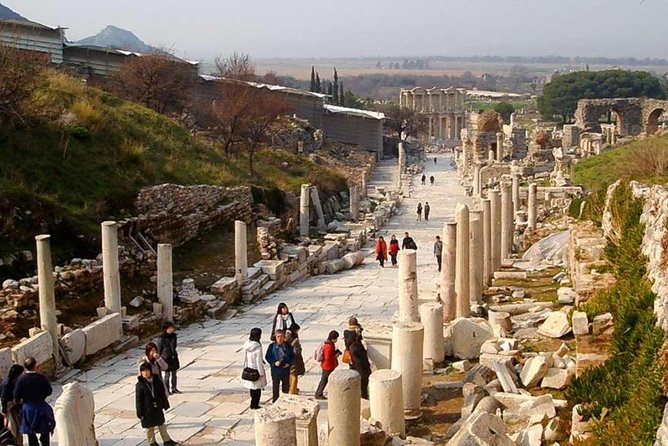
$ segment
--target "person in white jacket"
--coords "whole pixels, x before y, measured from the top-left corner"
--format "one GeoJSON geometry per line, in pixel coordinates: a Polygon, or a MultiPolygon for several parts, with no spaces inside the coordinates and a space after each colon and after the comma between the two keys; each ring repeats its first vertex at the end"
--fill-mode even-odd
{"type": "Polygon", "coordinates": [[[244,368],[248,367],[259,371],[259,379],[255,381],[243,381],[244,387],[249,388],[251,398],[250,409],[259,409],[260,405],[261,391],[267,384],[266,374],[263,361],[262,346],[260,342],[262,331],[260,328],[253,328],[250,332],[249,340],[246,341],[243,347],[244,353],[244,368]]]}

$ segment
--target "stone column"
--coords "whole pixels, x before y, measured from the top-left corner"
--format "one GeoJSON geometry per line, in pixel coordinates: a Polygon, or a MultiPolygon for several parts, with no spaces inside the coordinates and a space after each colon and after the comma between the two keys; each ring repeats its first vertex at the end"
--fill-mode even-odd
{"type": "MultiPolygon", "coordinates": [[[[408,322],[393,323],[392,340],[392,349],[391,368],[401,373],[404,407],[404,411],[408,418],[416,417],[421,414],[420,407],[422,391],[423,350],[424,329],[422,323],[408,322]]],[[[336,444],[344,445],[349,443],[341,442],[336,444]]],[[[330,396],[333,390],[330,386],[330,396]]]]}
{"type": "Polygon", "coordinates": [[[296,423],[296,419],[294,414],[282,408],[276,408],[272,406],[267,406],[255,411],[254,418],[255,446],[274,446],[278,445],[293,446],[297,446],[296,423]]]}
{"type": "Polygon", "coordinates": [[[239,286],[246,279],[248,262],[247,257],[247,230],[246,223],[242,221],[236,220],[235,223],[235,275],[239,286]]]}
{"type": "MultiPolygon", "coordinates": [[[[330,375],[328,385],[329,389],[328,410],[328,445],[341,445],[360,446],[360,441],[361,384],[361,377],[356,371],[339,368],[330,375]]],[[[273,445],[283,444],[279,442],[273,445]]]]}
{"type": "Polygon", "coordinates": [[[483,263],[483,230],[482,211],[471,211],[469,224],[470,228],[470,245],[469,266],[468,270],[469,274],[469,287],[470,305],[476,305],[481,303],[482,291],[483,263]]]}
{"type": "Polygon", "coordinates": [[[491,244],[492,266],[490,273],[493,276],[494,271],[498,270],[501,264],[501,247],[502,221],[501,200],[499,190],[495,189],[490,191],[491,223],[491,244]]]}
{"type": "Polygon", "coordinates": [[[173,322],[173,281],[172,258],[172,244],[158,244],[157,255],[157,296],[163,310],[163,320],[173,322]]]}
{"type": "Polygon", "coordinates": [[[537,220],[537,184],[533,183],[529,185],[528,196],[528,229],[532,230],[536,230],[537,220]]]}
{"type": "Polygon", "coordinates": [[[377,370],[370,375],[369,382],[370,412],[372,418],[380,423],[385,433],[391,436],[396,436],[405,437],[405,426],[402,381],[402,377],[401,373],[395,370],[388,369],[384,370],[377,370]]]}
{"type": "Polygon", "coordinates": [[[359,217],[359,201],[358,186],[351,186],[349,189],[350,213],[351,211],[352,219],[353,221],[357,221],[359,217]]]}
{"type": "Polygon", "coordinates": [[[119,264],[118,235],[118,224],[114,221],[106,221],[101,224],[102,234],[103,277],[105,306],[109,313],[121,313],[121,294],[119,264]]]}
{"type": "Polygon", "coordinates": [[[456,306],[456,317],[468,317],[470,313],[469,286],[469,241],[470,237],[469,230],[469,211],[467,206],[463,204],[458,204],[455,211],[456,225],[456,249],[455,272],[455,292],[457,301],[456,306]]]}
{"type": "Polygon", "coordinates": [[[443,234],[442,233],[443,242],[441,284],[441,300],[443,301],[444,309],[443,317],[445,322],[449,322],[455,319],[457,310],[457,302],[455,290],[456,263],[455,262],[457,239],[457,224],[453,222],[444,223],[443,234]]]}
{"type": "Polygon", "coordinates": [[[322,229],[326,227],[325,217],[322,209],[321,200],[320,202],[317,186],[310,186],[311,199],[315,207],[317,218],[317,222],[318,228],[322,229]]]}
{"type": "Polygon", "coordinates": [[[504,152],[504,146],[503,148],[504,142],[504,134],[500,132],[496,134],[496,157],[497,161],[501,161],[503,160],[504,152]]]}
{"type": "Polygon", "coordinates": [[[360,197],[363,198],[363,199],[367,197],[367,175],[366,171],[362,173],[361,184],[361,192],[360,197]]]}
{"type": "Polygon", "coordinates": [[[492,233],[491,228],[491,203],[490,199],[484,199],[482,202],[483,236],[483,291],[488,285],[493,273],[492,263],[491,240],[492,233]]]}
{"type": "Polygon", "coordinates": [[[437,302],[429,302],[422,304],[419,308],[420,320],[424,328],[423,357],[424,361],[430,359],[435,363],[440,363],[444,361],[445,353],[444,347],[443,324],[443,306],[437,302]]]}
{"type": "Polygon", "coordinates": [[[495,159],[495,152],[493,150],[489,150],[488,153],[487,161],[490,163],[494,161],[495,159]]]}
{"type": "Polygon", "coordinates": [[[477,160],[474,165],[473,186],[473,195],[476,197],[481,197],[482,192],[481,169],[481,163],[477,160]]]}
{"type": "Polygon", "coordinates": [[[502,261],[509,258],[512,251],[514,226],[513,209],[511,190],[511,184],[502,181],[501,186],[501,210],[502,214],[501,227],[501,259],[502,261]]]}
{"type": "Polygon", "coordinates": [[[50,243],[50,235],[39,235],[35,237],[36,243],[37,268],[38,276],[39,311],[40,319],[40,326],[43,331],[50,333],[52,341],[52,353],[55,363],[55,368],[58,369],[60,365],[60,356],[58,338],[58,327],[56,313],[56,306],[54,288],[54,282],[52,261],[50,243]]]}
{"type": "Polygon", "coordinates": [[[410,249],[400,250],[398,256],[399,270],[399,320],[408,322],[413,321],[419,321],[418,306],[417,266],[417,254],[415,250],[410,249]]]}
{"type": "Polygon", "coordinates": [[[521,210],[520,191],[520,177],[518,172],[513,171],[512,176],[512,192],[513,214],[513,222],[517,217],[517,213],[521,210]]]}
{"type": "Polygon", "coordinates": [[[310,213],[309,192],[310,185],[306,184],[301,184],[300,209],[300,236],[304,237],[308,237],[309,235],[310,213]]]}

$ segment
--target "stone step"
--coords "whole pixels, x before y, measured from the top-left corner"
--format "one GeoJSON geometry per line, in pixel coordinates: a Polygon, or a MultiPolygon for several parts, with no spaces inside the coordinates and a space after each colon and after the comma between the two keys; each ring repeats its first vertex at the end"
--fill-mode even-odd
{"type": "Polygon", "coordinates": [[[271,280],[268,274],[262,274],[257,280],[259,281],[261,287],[262,286],[264,285],[271,280]]]}
{"type": "Polygon", "coordinates": [[[248,280],[252,280],[257,279],[262,273],[262,269],[260,268],[254,267],[250,267],[247,269],[246,278],[248,280]]]}

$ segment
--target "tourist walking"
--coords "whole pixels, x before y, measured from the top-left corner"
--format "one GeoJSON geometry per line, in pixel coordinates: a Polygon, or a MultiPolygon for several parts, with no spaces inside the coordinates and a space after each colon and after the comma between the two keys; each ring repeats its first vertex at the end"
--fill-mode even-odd
{"type": "Polygon", "coordinates": [[[430,210],[430,206],[428,202],[425,202],[424,211],[425,217],[425,221],[428,221],[429,219],[430,210]]]}
{"type": "Polygon", "coordinates": [[[433,186],[434,184],[435,179],[433,175],[431,175],[430,178],[430,185],[433,186]]]}
{"type": "Polygon", "coordinates": [[[249,390],[250,394],[250,409],[260,409],[259,404],[262,390],[267,384],[266,374],[262,352],[262,346],[260,342],[262,331],[260,328],[253,328],[250,332],[249,339],[243,344],[244,355],[243,370],[242,374],[243,386],[249,390]]]}
{"type": "Polygon", "coordinates": [[[425,185],[426,181],[426,174],[423,173],[422,177],[421,178],[421,184],[424,185],[425,185]]]}
{"type": "Polygon", "coordinates": [[[436,240],[434,244],[434,256],[436,257],[437,261],[438,268],[438,272],[441,272],[442,262],[442,254],[443,244],[440,238],[437,234],[436,239],[436,240]]]}
{"type": "Polygon", "coordinates": [[[305,375],[305,365],[301,343],[299,337],[300,326],[296,323],[294,323],[287,332],[286,339],[292,348],[294,355],[294,361],[290,369],[289,384],[289,393],[297,395],[299,391],[298,387],[299,377],[305,375]]]}
{"type": "Polygon", "coordinates": [[[437,163],[437,157],[433,157],[435,158],[433,159],[435,166],[437,163]]]}
{"type": "Polygon", "coordinates": [[[335,347],[339,337],[339,333],[333,329],[329,334],[327,339],[323,343],[316,352],[316,358],[321,364],[322,373],[320,382],[317,388],[315,395],[315,399],[327,399],[324,396],[324,391],[328,383],[329,377],[338,365],[338,357],[342,353],[335,347]]]}
{"type": "Polygon", "coordinates": [[[55,428],[55,419],[53,410],[45,399],[52,394],[52,388],[47,377],[35,370],[37,363],[34,357],[27,357],[23,365],[26,372],[17,379],[14,392],[14,399],[17,403],[22,404],[22,418],[19,432],[28,436],[28,446],[48,446],[50,442],[50,437],[55,428]]]}
{"type": "Polygon", "coordinates": [[[422,211],[423,209],[422,204],[423,203],[419,202],[416,210],[417,216],[416,221],[421,221],[422,217],[422,211]]]}
{"type": "Polygon", "coordinates": [[[177,387],[177,371],[180,367],[179,359],[177,351],[177,336],[174,323],[168,321],[163,324],[163,331],[158,344],[160,356],[168,366],[164,371],[164,382],[169,394],[169,393],[176,394],[181,393],[177,387]]]}
{"type": "Polygon", "coordinates": [[[363,328],[359,323],[355,316],[351,316],[348,320],[348,328],[343,331],[344,347],[345,347],[344,352],[342,358],[342,362],[349,364],[352,370],[350,348],[353,342],[357,339],[362,340],[362,336],[363,328]]]}
{"type": "Polygon", "coordinates": [[[274,317],[272,327],[270,340],[274,342],[274,335],[276,331],[280,329],[285,333],[295,322],[294,318],[287,305],[283,302],[278,304],[276,313],[274,317]]]}
{"type": "Polygon", "coordinates": [[[410,237],[408,232],[404,232],[404,237],[402,241],[402,245],[401,249],[413,249],[417,250],[417,246],[415,242],[412,237],[410,237]]]}
{"type": "Polygon", "coordinates": [[[5,424],[15,438],[17,445],[21,446],[23,443],[23,438],[20,432],[20,428],[22,415],[22,406],[14,400],[14,394],[17,381],[24,371],[24,367],[18,364],[13,364],[10,368],[8,374],[2,381],[2,391],[0,396],[2,412],[5,419],[5,424]]]}
{"type": "Polygon", "coordinates": [[[379,236],[379,237],[376,243],[375,250],[376,260],[378,260],[381,268],[384,268],[384,264],[387,259],[387,245],[385,241],[383,236],[379,236]]]}
{"type": "Polygon", "coordinates": [[[389,248],[389,253],[391,260],[392,267],[397,265],[397,259],[398,251],[400,250],[399,245],[399,243],[395,235],[393,234],[390,241],[389,248]]]}
{"type": "Polygon", "coordinates": [[[371,372],[371,368],[367,352],[361,341],[361,336],[355,335],[354,339],[349,348],[351,360],[350,364],[350,368],[355,371],[358,372],[361,378],[361,397],[364,399],[369,399],[368,389],[369,379],[371,372]]]}
{"type": "Polygon", "coordinates": [[[140,369],[140,374],[135,389],[136,415],[141,421],[141,425],[146,431],[146,436],[150,446],[158,446],[155,434],[155,428],[157,427],[164,445],[167,446],[173,446],[178,444],[169,436],[165,422],[164,411],[170,408],[169,403],[162,380],[158,375],[153,373],[152,366],[146,362],[141,364],[140,369]]]}
{"type": "Polygon", "coordinates": [[[151,366],[152,374],[157,376],[158,379],[163,382],[164,388],[167,395],[169,394],[168,388],[166,382],[162,380],[163,373],[169,368],[167,363],[161,356],[159,352],[158,346],[153,342],[149,342],[145,348],[145,356],[140,360],[140,364],[147,363],[151,366]]]}
{"type": "Polygon", "coordinates": [[[294,353],[290,345],[286,341],[285,332],[281,329],[275,331],[275,341],[270,344],[265,355],[265,360],[271,365],[272,387],[272,402],[274,402],[279,398],[280,392],[289,393],[289,383],[290,369],[294,361],[294,353]]]}

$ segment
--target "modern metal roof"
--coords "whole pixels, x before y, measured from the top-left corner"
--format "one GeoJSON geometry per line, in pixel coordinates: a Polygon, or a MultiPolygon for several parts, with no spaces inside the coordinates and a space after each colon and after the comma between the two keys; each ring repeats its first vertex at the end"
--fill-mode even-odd
{"type": "Polygon", "coordinates": [[[330,105],[324,105],[324,109],[330,113],[337,114],[344,114],[351,115],[378,120],[382,120],[385,119],[385,115],[380,112],[376,112],[368,110],[358,109],[345,107],[330,105]]]}

